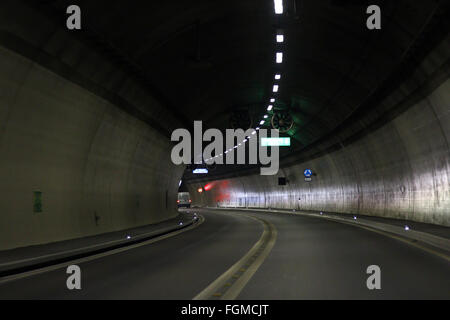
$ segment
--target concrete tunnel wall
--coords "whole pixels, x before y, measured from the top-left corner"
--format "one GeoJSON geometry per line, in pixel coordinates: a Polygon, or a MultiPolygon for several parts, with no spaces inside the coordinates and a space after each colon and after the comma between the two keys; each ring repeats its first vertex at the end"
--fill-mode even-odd
{"type": "Polygon", "coordinates": [[[0,5],[0,250],[45,243],[114,231],[160,222],[177,215],[176,201],[178,185],[184,168],[173,165],[170,159],[171,143],[169,133],[175,128],[182,126],[176,117],[172,116],[158,95],[112,47],[97,37],[96,32],[85,28],[80,32],[68,31],[63,19],[55,18],[33,2],[4,0],[0,5]],[[34,212],[34,194],[37,190],[42,192],[42,212],[34,212]]]}
{"type": "Polygon", "coordinates": [[[174,166],[170,160],[170,140],[143,122],[131,116],[107,101],[17,54],[0,46],[0,250],[85,236],[154,223],[176,216],[176,199],[178,184],[183,168],[174,166]],[[34,191],[42,191],[42,212],[34,212],[34,191]]]}
{"type": "Polygon", "coordinates": [[[360,214],[403,219],[450,226],[450,155],[449,151],[450,131],[450,80],[446,79],[437,89],[389,123],[354,143],[340,150],[304,163],[300,163],[280,170],[277,176],[266,176],[254,175],[211,182],[212,189],[198,194],[197,189],[206,183],[193,183],[188,186],[194,205],[206,206],[279,208],[360,214]],[[304,181],[303,171],[308,167],[318,174],[309,183],[304,181]],[[290,182],[285,186],[278,186],[278,176],[285,176],[290,182]]]}

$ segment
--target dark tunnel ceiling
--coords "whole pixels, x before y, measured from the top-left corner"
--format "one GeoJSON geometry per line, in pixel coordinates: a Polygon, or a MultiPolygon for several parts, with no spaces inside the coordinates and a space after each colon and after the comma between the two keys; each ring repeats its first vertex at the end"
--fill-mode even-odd
{"type": "MultiPolygon", "coordinates": [[[[376,108],[376,89],[395,85],[387,82],[403,64],[414,67],[408,57],[417,65],[421,58],[419,53],[432,48],[423,48],[422,41],[431,24],[438,29],[442,2],[436,1],[375,1],[382,9],[382,31],[369,31],[366,27],[368,1],[327,1],[285,0],[285,15],[275,17],[272,0],[204,1],[173,0],[169,1],[125,1],[98,0],[74,2],[82,8],[83,27],[96,33],[107,43],[136,64],[149,81],[188,124],[192,125],[194,120],[203,120],[203,127],[230,128],[229,117],[234,109],[249,109],[254,128],[264,113],[270,99],[274,73],[278,71],[282,74],[275,109],[289,109],[295,121],[295,126],[287,133],[294,138],[289,152],[300,152],[333,132],[364,107],[376,118],[380,113],[376,108]],[[286,43],[279,48],[285,53],[282,67],[276,67],[274,61],[276,49],[275,38],[277,28],[283,29],[286,43]]],[[[51,10],[63,10],[74,1],[33,1],[38,5],[51,10]]]]}

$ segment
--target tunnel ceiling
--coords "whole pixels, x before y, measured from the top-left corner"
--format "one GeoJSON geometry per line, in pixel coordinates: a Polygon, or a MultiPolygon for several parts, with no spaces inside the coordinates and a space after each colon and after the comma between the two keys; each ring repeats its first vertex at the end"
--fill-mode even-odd
{"type": "MultiPolygon", "coordinates": [[[[203,1],[127,1],[98,0],[76,2],[82,9],[83,28],[99,37],[104,45],[126,57],[136,66],[159,95],[189,127],[196,120],[203,120],[203,126],[223,129],[231,127],[230,118],[248,111],[254,128],[264,114],[271,97],[276,98],[274,110],[288,110],[296,123],[287,134],[293,137],[293,145],[289,150],[283,149],[282,157],[289,153],[298,154],[342,130],[349,132],[347,138],[376,121],[386,110],[379,109],[380,95],[395,89],[407,74],[404,69],[413,70],[428,52],[447,35],[448,27],[445,17],[444,1],[375,1],[382,9],[382,30],[370,31],[366,28],[366,8],[370,3],[366,1],[317,1],[285,0],[285,14],[278,18],[274,13],[273,0],[203,1]],[[274,97],[272,93],[273,78],[276,72],[281,73],[280,90],[274,97]],[[285,43],[276,46],[275,39],[277,30],[283,30],[285,43]],[[285,54],[281,67],[275,64],[275,52],[279,50],[285,54]]],[[[74,1],[33,1],[33,5],[50,12],[63,11],[74,1]]]]}

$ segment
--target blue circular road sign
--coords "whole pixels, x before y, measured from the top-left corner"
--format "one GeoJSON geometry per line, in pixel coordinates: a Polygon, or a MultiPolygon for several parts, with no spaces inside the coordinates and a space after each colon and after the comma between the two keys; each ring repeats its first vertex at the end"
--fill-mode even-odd
{"type": "Polygon", "coordinates": [[[310,169],[305,169],[304,174],[305,177],[311,177],[312,175],[312,170],[310,169]]]}

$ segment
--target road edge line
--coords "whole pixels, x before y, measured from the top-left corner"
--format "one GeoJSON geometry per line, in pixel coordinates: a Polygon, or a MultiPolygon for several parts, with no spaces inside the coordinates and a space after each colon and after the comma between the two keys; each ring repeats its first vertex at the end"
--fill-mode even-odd
{"type": "Polygon", "coordinates": [[[131,250],[136,248],[155,243],[193,229],[201,225],[206,219],[200,214],[198,221],[184,228],[179,229],[135,244],[131,244],[126,246],[110,250],[100,253],[92,255],[77,259],[71,260],[65,262],[36,269],[24,272],[6,276],[0,278],[0,285],[9,282],[18,280],[40,274],[60,269],[71,265],[83,263],[102,258],[108,256],[120,253],[131,250]]]}

